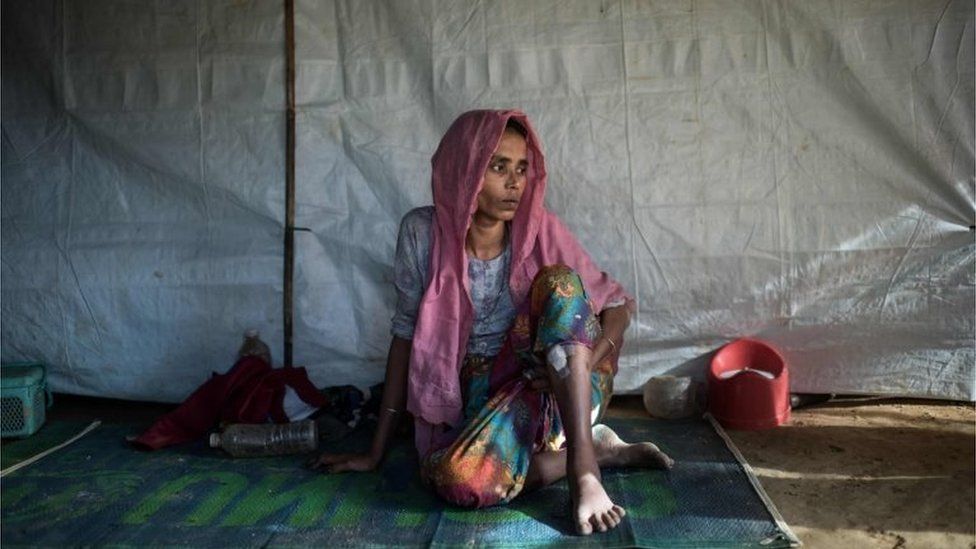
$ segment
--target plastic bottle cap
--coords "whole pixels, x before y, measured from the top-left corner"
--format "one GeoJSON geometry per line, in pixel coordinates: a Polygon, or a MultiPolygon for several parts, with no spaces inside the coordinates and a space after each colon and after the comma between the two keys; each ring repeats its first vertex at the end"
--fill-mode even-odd
{"type": "Polygon", "coordinates": [[[209,439],[209,443],[211,448],[217,448],[221,446],[221,437],[220,433],[211,433],[209,439]]]}
{"type": "Polygon", "coordinates": [[[252,328],[245,330],[245,337],[250,338],[255,338],[259,336],[259,331],[256,329],[252,328]]]}

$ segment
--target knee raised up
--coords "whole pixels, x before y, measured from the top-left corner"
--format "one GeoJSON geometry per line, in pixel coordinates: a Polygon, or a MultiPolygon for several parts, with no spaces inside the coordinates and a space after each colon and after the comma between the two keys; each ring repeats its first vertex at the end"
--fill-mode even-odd
{"type": "Polygon", "coordinates": [[[576,271],[564,265],[551,265],[542,268],[535,278],[531,289],[531,316],[535,319],[536,333],[534,348],[536,352],[547,353],[557,346],[565,348],[571,354],[570,348],[579,346],[590,348],[599,334],[600,328],[586,294],[582,279],[576,271]]]}
{"type": "Polygon", "coordinates": [[[521,490],[522,484],[512,477],[510,470],[501,462],[486,456],[472,454],[452,455],[448,454],[428,462],[424,468],[424,476],[437,493],[445,500],[458,506],[470,508],[481,508],[508,501],[521,490]]]}

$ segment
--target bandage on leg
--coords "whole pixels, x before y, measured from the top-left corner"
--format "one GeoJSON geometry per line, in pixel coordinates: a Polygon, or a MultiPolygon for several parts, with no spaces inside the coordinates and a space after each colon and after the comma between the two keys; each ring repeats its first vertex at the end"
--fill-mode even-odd
{"type": "Polygon", "coordinates": [[[556,373],[558,378],[564,380],[568,377],[570,372],[569,367],[569,358],[577,353],[581,350],[580,345],[567,345],[558,344],[551,346],[547,354],[547,361],[556,373]]]}

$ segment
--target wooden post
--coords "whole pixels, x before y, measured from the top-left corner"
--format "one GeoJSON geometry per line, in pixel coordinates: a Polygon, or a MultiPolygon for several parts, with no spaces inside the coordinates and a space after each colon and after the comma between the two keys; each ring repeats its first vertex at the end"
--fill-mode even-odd
{"type": "Polygon", "coordinates": [[[295,174],[295,59],[294,20],[294,0],[284,0],[285,16],[286,68],[285,75],[287,108],[286,113],[286,212],[284,238],[284,276],[283,285],[284,347],[284,367],[292,367],[292,337],[294,258],[295,174]]]}

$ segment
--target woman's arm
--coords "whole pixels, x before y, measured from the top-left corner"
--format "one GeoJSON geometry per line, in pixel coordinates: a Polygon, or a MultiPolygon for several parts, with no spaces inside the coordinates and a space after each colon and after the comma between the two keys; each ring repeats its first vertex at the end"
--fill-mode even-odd
{"type": "Polygon", "coordinates": [[[309,465],[314,469],[324,469],[328,472],[335,473],[347,471],[372,471],[379,465],[385,455],[390,440],[400,419],[405,413],[407,375],[412,345],[412,341],[394,336],[389,348],[382,401],[380,406],[378,423],[369,452],[361,454],[334,454],[324,453],[309,465]]]}
{"type": "Polygon", "coordinates": [[[394,336],[389,349],[383,394],[377,429],[370,452],[371,456],[379,463],[385,454],[388,443],[399,421],[405,413],[407,389],[407,376],[412,345],[412,341],[394,336]]]}
{"type": "Polygon", "coordinates": [[[599,316],[602,329],[602,335],[595,344],[592,350],[591,360],[590,364],[591,368],[602,361],[608,356],[618,351],[622,343],[622,338],[630,322],[630,313],[626,304],[604,309],[599,316]]]}

